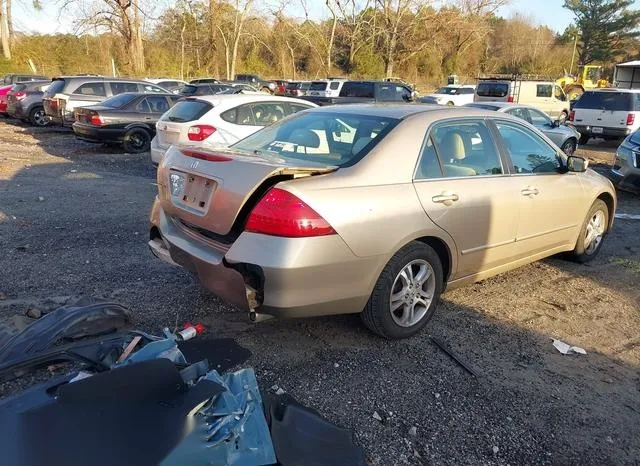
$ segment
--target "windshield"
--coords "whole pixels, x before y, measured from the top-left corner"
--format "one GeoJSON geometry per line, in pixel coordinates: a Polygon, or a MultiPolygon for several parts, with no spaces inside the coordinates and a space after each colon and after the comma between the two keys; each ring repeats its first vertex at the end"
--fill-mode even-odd
{"type": "Polygon", "coordinates": [[[234,149],[258,155],[271,156],[287,161],[307,161],[316,164],[343,167],[352,165],[364,157],[400,120],[378,116],[320,112],[305,112],[267,127],[233,145],[234,149]]]}
{"type": "Polygon", "coordinates": [[[581,95],[574,105],[573,109],[593,109],[613,111],[634,111],[634,106],[632,97],[632,93],[626,92],[598,91],[587,91],[581,95]]]}
{"type": "Polygon", "coordinates": [[[188,122],[198,120],[213,107],[210,103],[200,100],[193,100],[189,99],[187,100],[180,101],[173,106],[168,112],[164,114],[161,120],[166,121],[166,120],[176,122],[188,122]]]}
{"type": "Polygon", "coordinates": [[[434,92],[437,94],[442,94],[453,95],[458,93],[458,88],[450,87],[443,87],[434,92]]]}
{"type": "Polygon", "coordinates": [[[309,90],[322,91],[326,90],[327,88],[328,82],[322,81],[315,81],[310,84],[309,90]]]}
{"type": "Polygon", "coordinates": [[[122,93],[107,99],[100,103],[101,107],[102,106],[113,108],[120,108],[126,105],[135,99],[138,95],[131,93],[122,93]]]}
{"type": "Polygon", "coordinates": [[[45,92],[44,97],[52,97],[56,94],[62,91],[65,85],[65,81],[62,79],[56,79],[52,81],[52,82],[49,86],[45,92]]]}
{"type": "Polygon", "coordinates": [[[489,82],[482,82],[478,84],[476,92],[478,96],[485,97],[504,97],[508,95],[509,89],[509,83],[489,82]]]}

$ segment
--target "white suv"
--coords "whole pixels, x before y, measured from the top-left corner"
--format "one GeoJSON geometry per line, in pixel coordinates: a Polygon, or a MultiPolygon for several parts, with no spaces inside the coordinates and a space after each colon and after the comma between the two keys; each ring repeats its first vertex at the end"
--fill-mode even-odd
{"type": "Polygon", "coordinates": [[[460,106],[474,102],[475,85],[449,85],[441,88],[432,93],[420,98],[418,102],[452,106],[460,106]]]}
{"type": "Polygon", "coordinates": [[[330,79],[326,80],[313,81],[309,87],[306,95],[310,96],[329,97],[339,97],[342,86],[347,79],[330,79]]]}
{"type": "Polygon", "coordinates": [[[191,97],[180,101],[164,114],[156,124],[156,135],[153,139],[150,148],[152,163],[158,165],[171,145],[191,146],[212,148],[230,145],[291,114],[314,107],[313,103],[303,100],[265,94],[255,95],[233,94],[226,95],[219,94],[210,96],[191,97]]]}
{"type": "Polygon", "coordinates": [[[640,128],[640,90],[634,89],[598,89],[584,92],[573,106],[569,119],[581,134],[580,144],[586,144],[591,137],[599,137],[609,140],[622,139],[636,130],[640,128]]]}

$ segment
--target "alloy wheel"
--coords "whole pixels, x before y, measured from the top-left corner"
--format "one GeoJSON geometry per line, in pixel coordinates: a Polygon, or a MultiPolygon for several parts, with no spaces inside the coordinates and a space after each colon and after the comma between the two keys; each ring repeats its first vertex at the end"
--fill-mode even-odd
{"type": "Polygon", "coordinates": [[[605,215],[603,211],[597,210],[591,217],[587,224],[584,242],[584,247],[585,253],[589,255],[594,253],[598,248],[602,240],[605,230],[605,215]]]}
{"type": "Polygon", "coordinates": [[[396,324],[402,327],[410,327],[418,323],[426,314],[433,300],[435,289],[435,275],[432,266],[426,261],[422,259],[416,259],[407,264],[398,274],[395,279],[391,289],[390,302],[390,312],[393,319],[396,324]]]}

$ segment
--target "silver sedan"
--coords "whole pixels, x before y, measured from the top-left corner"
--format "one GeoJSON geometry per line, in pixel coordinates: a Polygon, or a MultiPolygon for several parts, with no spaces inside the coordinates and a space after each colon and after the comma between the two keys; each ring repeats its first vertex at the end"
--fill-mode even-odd
{"type": "Polygon", "coordinates": [[[467,103],[464,107],[470,107],[496,111],[509,114],[522,119],[533,125],[542,132],[568,155],[572,155],[576,149],[580,138],[580,134],[576,129],[571,126],[565,125],[563,121],[553,119],[543,112],[533,107],[524,105],[502,102],[467,103]]]}

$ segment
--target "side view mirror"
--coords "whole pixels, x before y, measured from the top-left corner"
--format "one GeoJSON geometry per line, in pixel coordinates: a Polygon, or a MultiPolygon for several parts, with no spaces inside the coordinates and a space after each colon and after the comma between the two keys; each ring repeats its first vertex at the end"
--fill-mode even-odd
{"type": "Polygon", "coordinates": [[[566,164],[568,172],[585,172],[588,167],[588,160],[581,157],[575,156],[567,156],[566,164]]]}
{"type": "Polygon", "coordinates": [[[552,127],[556,128],[561,126],[564,123],[559,119],[555,119],[557,120],[552,121],[552,127]]]}

